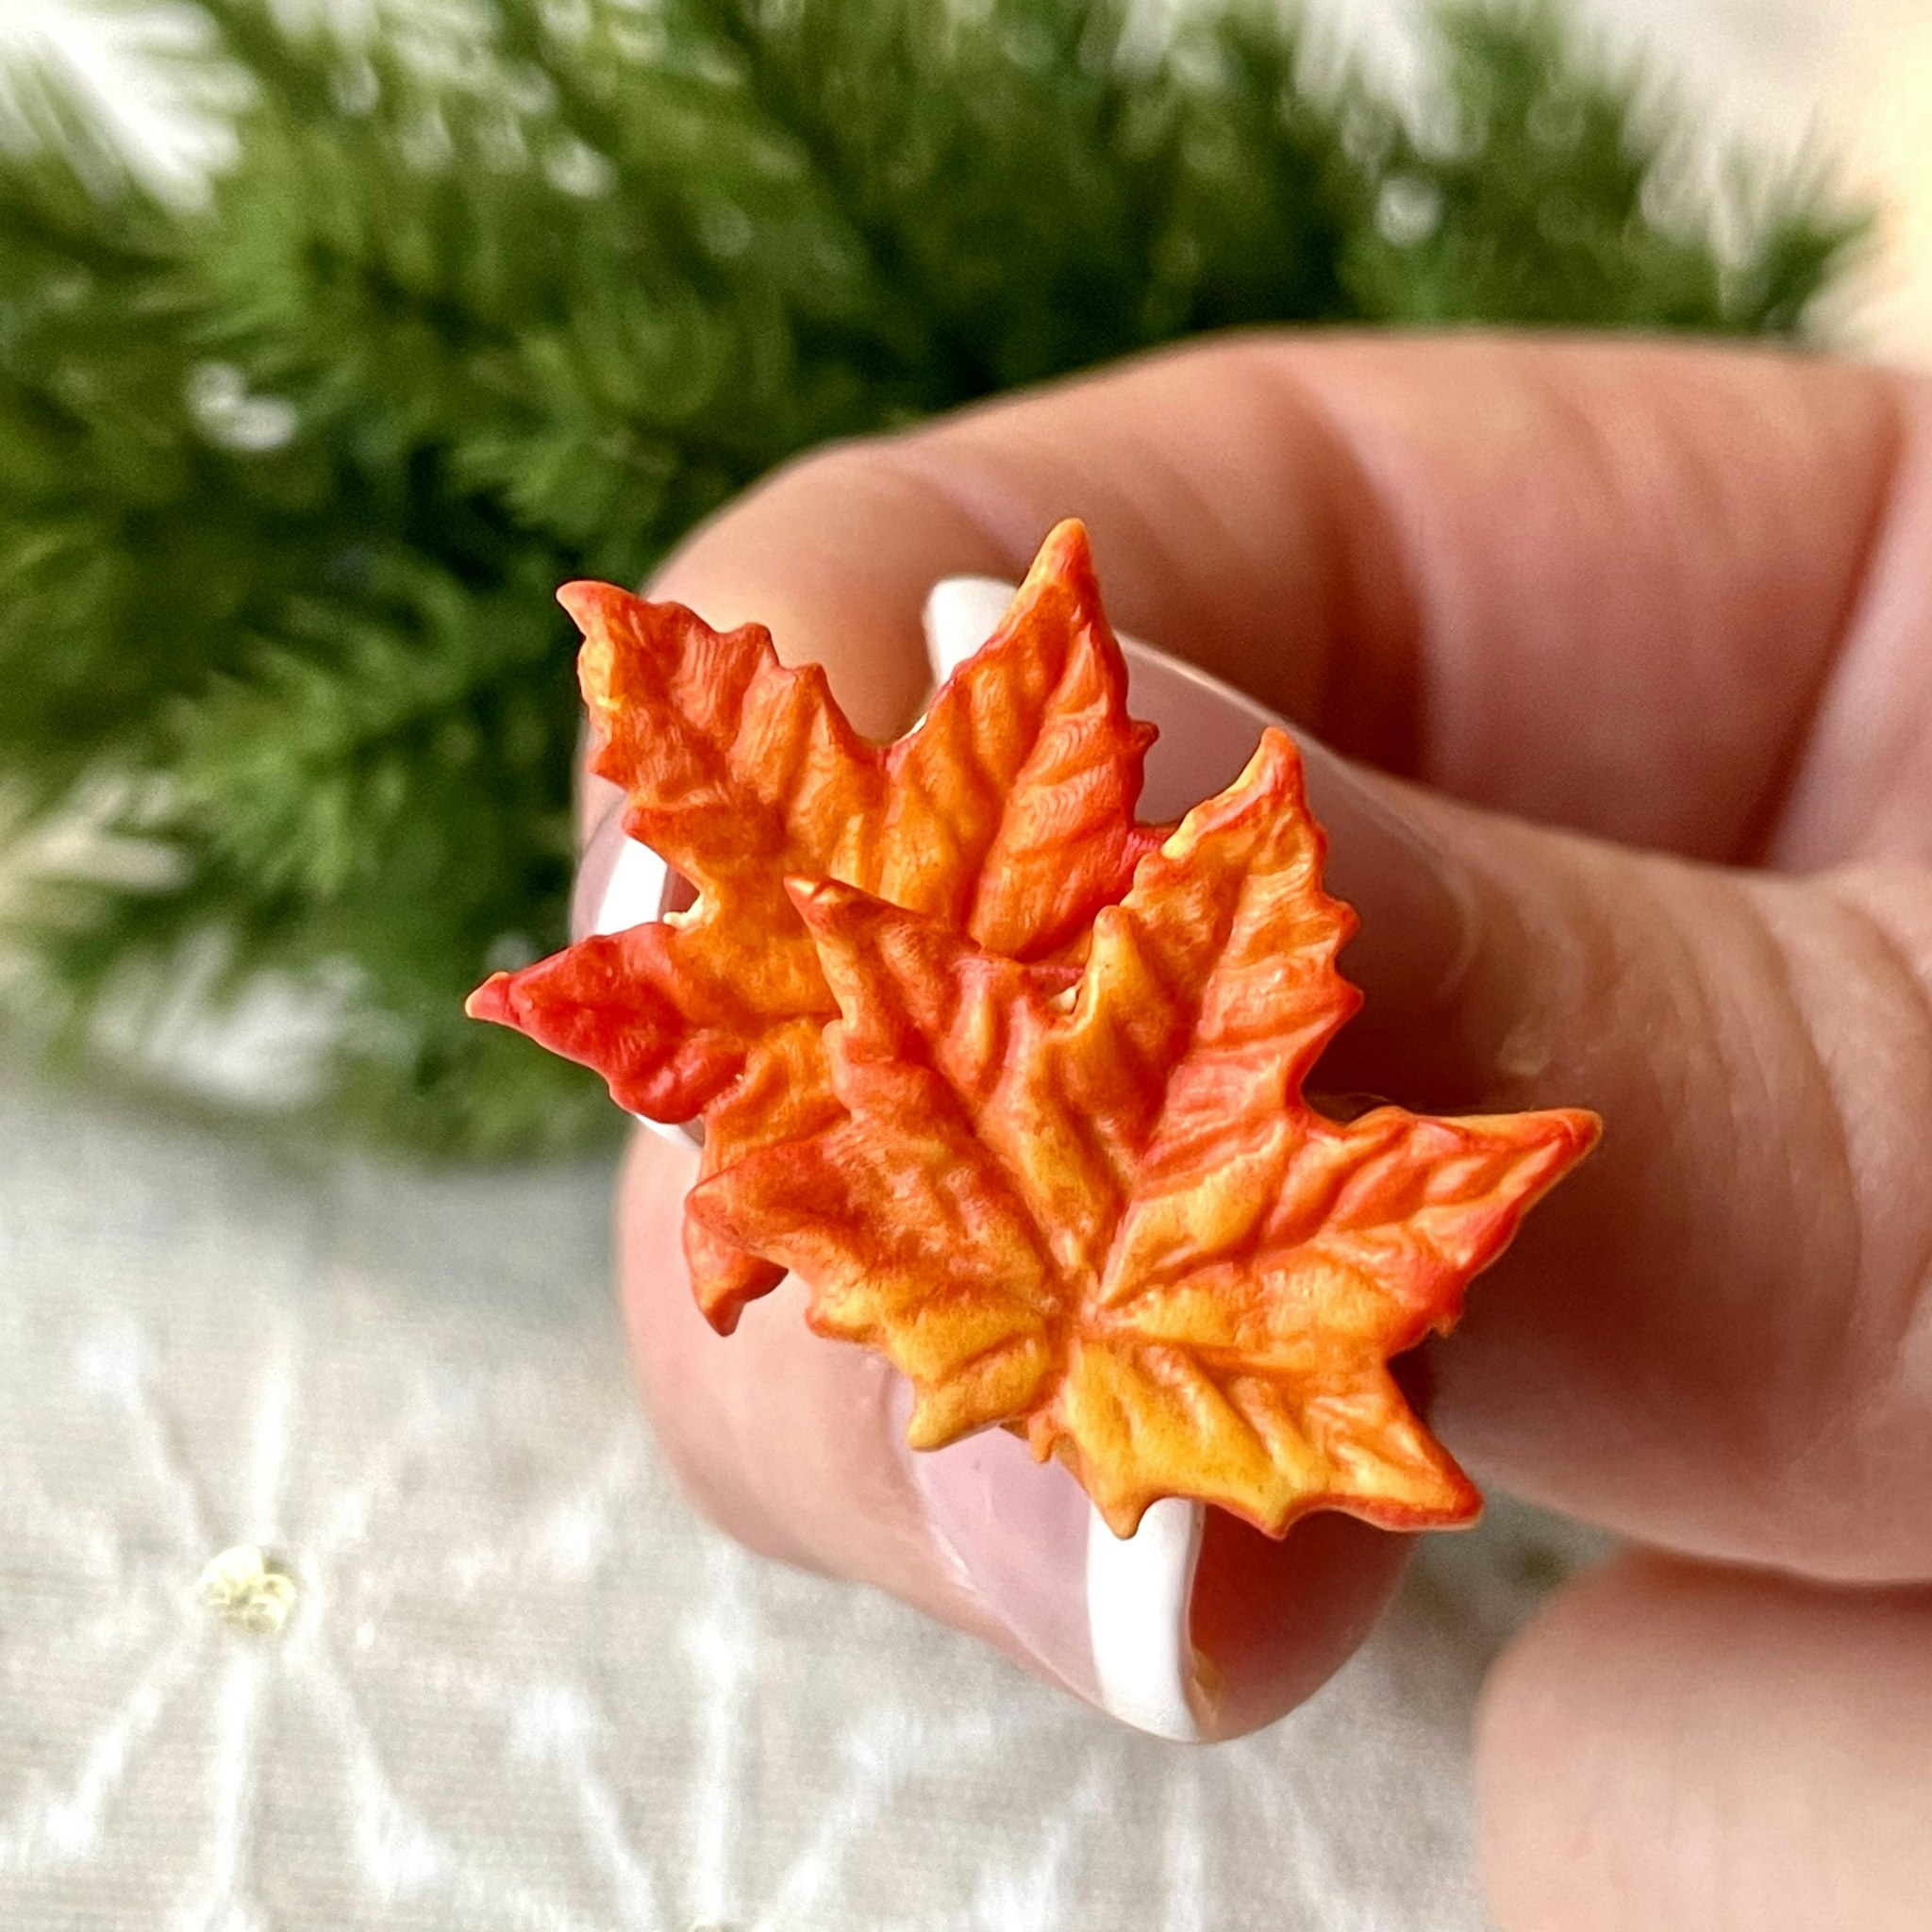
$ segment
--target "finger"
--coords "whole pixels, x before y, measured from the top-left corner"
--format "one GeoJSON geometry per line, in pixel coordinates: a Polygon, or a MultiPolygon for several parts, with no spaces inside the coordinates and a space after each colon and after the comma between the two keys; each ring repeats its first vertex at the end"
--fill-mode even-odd
{"type": "MultiPolygon", "coordinates": [[[[727,1341],[717,1336],[693,1307],[680,1251],[681,1199],[696,1170],[693,1156],[651,1137],[639,1137],[620,1189],[620,1267],[627,1332],[661,1445],[695,1502],[724,1528],[760,1553],[875,1585],[996,1646],[1038,1674],[1094,1702],[1102,1699],[1086,1615],[1086,1542],[1091,1517],[1084,1499],[1058,1465],[1034,1466],[1022,1444],[999,1431],[930,1457],[905,1449],[903,1396],[882,1357],[812,1336],[803,1324],[801,1290],[790,1280],[727,1341]]],[[[1333,1515],[1308,1522],[1278,1544],[1219,1514],[1211,1516],[1192,1597],[1191,1636],[1201,1655],[1196,1707],[1208,1736],[1233,1736],[1271,1722],[1306,1697],[1352,1653],[1394,1589],[1407,1541],[1333,1515]]]]}
{"type": "Polygon", "coordinates": [[[723,514],[673,558],[655,587],[721,624],[765,620],[789,656],[823,660],[865,729],[888,734],[908,721],[924,686],[916,614],[934,579],[959,571],[1018,576],[1046,527],[1068,513],[1088,520],[1115,622],[1241,685],[1343,750],[1485,805],[1637,842],[1717,858],[1768,851],[1809,863],[1858,851],[1932,852],[1932,596],[1917,565],[1932,537],[1927,386],[1903,376],[1819,361],[1698,348],[1464,338],[1434,341],[1274,336],[1200,345],[800,463],[723,514]]]}
{"type": "Polygon", "coordinates": [[[1441,896],[1395,895],[1410,911],[1433,904],[1445,924],[1406,932],[1413,956],[1437,964],[1437,987],[1420,997],[1413,962],[1399,985],[1365,970],[1366,1008],[1317,1070],[1316,1081],[1441,1111],[1491,1111],[1558,1103],[1593,1107],[1607,1123],[1599,1152],[1540,1208],[1510,1253],[1475,1288],[1459,1332],[1432,1355],[1436,1426],[1477,1475],[1535,1500],[1692,1555],[1773,1563],[1832,1578],[1904,1582],[1932,1572],[1932,874],[1921,867],[1863,868],[1798,880],[1697,866],[1530,826],[1384,781],[1368,781],[1413,830],[1350,873],[1367,927],[1379,920],[1392,867],[1432,872],[1441,896]]]}
{"type": "Polygon", "coordinates": [[[1485,1695],[1476,1741],[1481,1857],[1487,1892],[1503,1932],[1920,1932],[1932,1888],[1932,1596],[1829,1592],[1777,1579],[1638,1559],[1619,1563],[1565,1592],[1499,1664],[1485,1695]]]}

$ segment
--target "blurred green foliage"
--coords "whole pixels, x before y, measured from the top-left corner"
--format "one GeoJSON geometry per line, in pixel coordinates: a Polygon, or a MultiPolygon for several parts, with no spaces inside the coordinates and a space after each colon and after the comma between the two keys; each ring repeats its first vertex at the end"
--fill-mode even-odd
{"type": "Polygon", "coordinates": [[[1636,109],[1633,82],[1580,56],[1546,11],[1445,13],[1422,110],[1403,115],[1357,78],[1306,79],[1295,29],[1252,8],[1195,9],[1158,45],[1110,0],[501,0],[492,6],[381,4],[358,30],[298,25],[257,0],[201,0],[208,33],[175,77],[233,94],[234,152],[192,208],[150,192],[57,75],[13,72],[0,151],[0,793],[24,850],[34,828],[84,818],[120,857],[16,883],[8,911],[16,1033],[80,1044],[105,1007],[155,998],[191,958],[215,1000],[267,974],[334,990],[326,1105],[416,1144],[483,1153],[569,1146],[615,1120],[595,1080],[459,1013],[481,974],[560,943],[571,862],[572,635],[550,591],[582,574],[636,582],[694,520],[789,454],[1200,329],[1239,323],[1481,320],[1794,333],[1856,227],[1811,195],[1739,174],[1666,217],[1682,116],[1636,109]]]}

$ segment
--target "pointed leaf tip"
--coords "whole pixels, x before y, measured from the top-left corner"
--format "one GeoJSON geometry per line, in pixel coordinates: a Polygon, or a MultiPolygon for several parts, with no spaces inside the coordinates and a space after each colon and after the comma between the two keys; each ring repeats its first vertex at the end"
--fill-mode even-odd
{"type": "Polygon", "coordinates": [[[555,593],[556,601],[572,618],[581,632],[588,633],[600,616],[626,601],[643,601],[607,582],[586,579],[571,581],[559,587],[555,593]]]}
{"type": "Polygon", "coordinates": [[[469,994],[464,1005],[464,1013],[471,1019],[512,1026],[518,1024],[513,1013],[512,975],[503,971],[494,974],[469,994]]]}

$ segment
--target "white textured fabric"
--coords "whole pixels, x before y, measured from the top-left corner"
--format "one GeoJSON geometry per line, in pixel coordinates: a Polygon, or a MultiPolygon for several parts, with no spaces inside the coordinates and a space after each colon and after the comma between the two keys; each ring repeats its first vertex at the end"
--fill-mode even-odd
{"type": "Polygon", "coordinates": [[[605,1169],[420,1175],[318,1157],[0,1079],[0,1924],[12,1932],[682,1932],[698,1924],[791,1932],[1478,1932],[1468,1862],[1467,1719],[1481,1668],[1503,1633],[1569,1557],[1560,1532],[1514,1513],[1466,1538],[1434,1539],[1401,1602],[1360,1657],[1306,1710],[1259,1739],[1197,1751],[1133,1735],[881,1597],[748,1558],[699,1524],[676,1493],[635,1409],[609,1291],[605,1169]],[[260,1543],[295,1576],[300,1595],[279,1638],[243,1636],[215,1619],[195,1591],[208,1559],[234,1543],[260,1543]]]}

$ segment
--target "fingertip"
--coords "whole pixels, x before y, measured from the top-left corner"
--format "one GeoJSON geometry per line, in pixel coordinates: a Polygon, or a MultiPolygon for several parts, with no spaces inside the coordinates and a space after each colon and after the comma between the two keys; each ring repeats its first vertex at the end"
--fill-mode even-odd
{"type": "Polygon", "coordinates": [[[1413,1540],[1330,1510],[1306,1517],[1282,1539],[1272,1539],[1222,1510],[1208,1511],[1190,1611],[1190,1633],[1214,1688],[1207,1734],[1215,1740],[1235,1738],[1273,1724],[1306,1701],[1357,1650],[1394,1594],[1413,1547],[1413,1540]]]}
{"type": "MultiPolygon", "coordinates": [[[[1567,1624],[1591,1585],[1587,1580],[1529,1625],[1493,1665],[1479,1695],[1473,1726],[1478,1822],[1477,1858],[1485,1898],[1507,1932],[1547,1925],[1548,1892],[1543,1862],[1565,1866],[1588,1859],[1588,1847],[1577,1842],[1571,1788],[1590,1779],[1594,1740],[1577,1734],[1575,1710],[1563,1693],[1560,1670],[1554,1674],[1548,1665],[1568,1650],[1567,1624]]],[[[1595,1920],[1580,1919],[1575,1932],[1599,1932],[1595,1920]]]]}
{"type": "Polygon", "coordinates": [[[1700,1932],[1718,1924],[1777,1932],[1856,1925],[1866,1932],[1921,1932],[1932,1886],[1932,1596],[1924,1591],[1837,1591],[1774,1574],[1636,1554],[1617,1558],[1561,1592],[1502,1657],[1479,1702],[1475,1738],[1479,1862],[1485,1892],[1503,1932],[1700,1932]]]}

